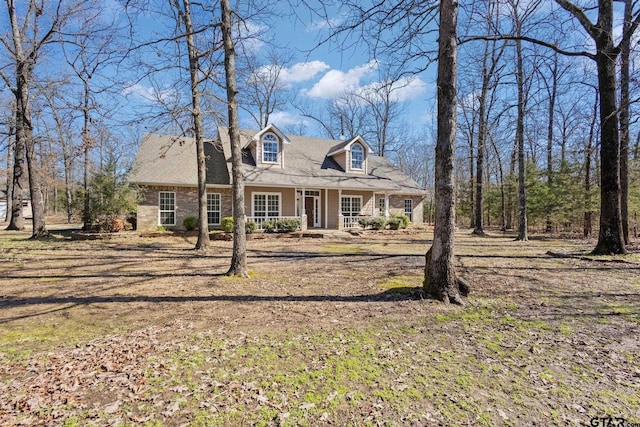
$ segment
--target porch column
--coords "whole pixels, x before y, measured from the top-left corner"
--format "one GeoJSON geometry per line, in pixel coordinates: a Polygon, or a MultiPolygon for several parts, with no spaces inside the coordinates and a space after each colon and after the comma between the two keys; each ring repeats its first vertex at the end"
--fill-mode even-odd
{"type": "Polygon", "coordinates": [[[388,219],[389,217],[389,198],[388,193],[385,193],[385,218],[388,219]]]}
{"type": "Polygon", "coordinates": [[[338,204],[337,202],[338,208],[338,222],[337,229],[340,230],[343,228],[343,218],[341,210],[341,201],[342,191],[340,188],[338,191],[338,204]]]}
{"type": "Polygon", "coordinates": [[[376,202],[375,191],[372,192],[372,197],[371,201],[372,205],[372,215],[370,216],[375,217],[376,215],[376,202]]]}
{"type": "Polygon", "coordinates": [[[325,211],[324,217],[325,221],[325,229],[328,229],[328,188],[325,188],[325,207],[324,211],[325,211]]]}
{"type": "Polygon", "coordinates": [[[305,216],[306,214],[306,192],[304,186],[301,191],[302,191],[301,208],[301,216],[305,216]]]}

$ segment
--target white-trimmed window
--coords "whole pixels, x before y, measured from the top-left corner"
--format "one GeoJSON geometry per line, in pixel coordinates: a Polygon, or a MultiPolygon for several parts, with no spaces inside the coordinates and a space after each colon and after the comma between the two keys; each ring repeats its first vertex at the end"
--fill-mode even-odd
{"type": "Polygon", "coordinates": [[[207,220],[209,225],[219,225],[221,221],[221,195],[218,193],[207,193],[207,220]]]}
{"type": "Polygon", "coordinates": [[[362,196],[341,196],[341,212],[343,216],[348,217],[353,217],[357,216],[361,214],[362,204],[362,196]]]}
{"type": "Polygon", "coordinates": [[[386,208],[386,199],[385,195],[381,194],[376,196],[378,201],[378,205],[379,213],[380,215],[384,215],[386,211],[385,206],[386,208]]]}
{"type": "Polygon", "coordinates": [[[262,161],[265,163],[277,163],[278,159],[278,145],[279,145],[277,137],[271,133],[266,133],[262,138],[262,161]]]}
{"type": "Polygon", "coordinates": [[[281,193],[252,193],[252,206],[253,216],[258,217],[281,217],[281,193]]]}
{"type": "Polygon", "coordinates": [[[176,206],[175,202],[176,194],[177,193],[173,192],[159,191],[159,225],[164,226],[174,226],[176,223],[176,212],[175,214],[176,206]]]}
{"type": "Polygon", "coordinates": [[[351,169],[359,169],[359,170],[363,169],[364,157],[364,150],[362,146],[358,143],[354,143],[351,148],[351,169]]]}
{"type": "Polygon", "coordinates": [[[410,221],[413,221],[412,217],[413,207],[413,200],[411,199],[405,199],[404,202],[404,212],[406,216],[408,216],[410,221]]]}

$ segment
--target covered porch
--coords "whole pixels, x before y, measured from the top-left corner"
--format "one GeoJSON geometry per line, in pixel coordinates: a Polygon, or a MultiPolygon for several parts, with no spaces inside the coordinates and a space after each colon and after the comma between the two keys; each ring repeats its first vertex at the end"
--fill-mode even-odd
{"type": "Polygon", "coordinates": [[[386,218],[390,218],[390,194],[371,191],[323,188],[323,189],[299,187],[295,188],[282,188],[248,187],[244,198],[251,203],[246,203],[247,219],[256,223],[259,230],[263,230],[265,221],[297,219],[301,222],[301,230],[317,229],[338,230],[346,230],[360,227],[358,220],[363,217],[371,217],[382,216],[386,218]]]}

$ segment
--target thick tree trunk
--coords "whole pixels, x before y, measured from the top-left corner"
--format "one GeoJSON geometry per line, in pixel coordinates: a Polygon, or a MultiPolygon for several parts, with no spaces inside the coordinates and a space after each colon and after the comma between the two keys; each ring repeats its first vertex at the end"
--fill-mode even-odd
{"type": "Polygon", "coordinates": [[[206,182],[206,159],[205,155],[201,107],[200,106],[200,101],[199,80],[198,75],[200,67],[194,36],[191,14],[190,4],[189,0],[183,0],[184,12],[182,16],[184,22],[187,35],[186,37],[188,50],[192,101],[192,115],[196,145],[198,192],[198,213],[199,225],[198,237],[195,248],[197,250],[208,250],[210,243],[208,225],[207,205],[206,182]]]}
{"type": "MultiPolygon", "coordinates": [[[[619,117],[620,123],[620,165],[621,217],[623,237],[625,245],[629,244],[628,197],[629,192],[628,185],[628,179],[629,173],[628,168],[629,148],[630,106],[630,66],[631,44],[629,42],[621,44],[620,63],[620,113],[619,117]]],[[[632,14],[633,5],[631,0],[625,0],[625,9],[624,16],[623,33],[629,32],[633,17],[632,14]]]]}
{"type": "Polygon", "coordinates": [[[235,64],[235,50],[232,36],[230,0],[221,0],[222,26],[222,34],[224,46],[224,55],[229,123],[229,134],[231,143],[232,159],[232,192],[234,212],[233,251],[231,265],[226,275],[248,277],[246,262],[246,244],[244,189],[242,170],[242,155],[240,142],[235,64]]]}
{"type": "Polygon", "coordinates": [[[617,108],[616,91],[616,55],[613,50],[613,41],[610,32],[608,36],[602,36],[596,40],[597,53],[596,58],[598,73],[598,82],[600,97],[600,113],[601,135],[600,158],[601,165],[600,184],[601,195],[599,239],[593,254],[622,254],[626,253],[622,228],[620,194],[620,159],[617,108]]]}
{"type": "Polygon", "coordinates": [[[454,265],[455,204],[454,191],[454,154],[456,134],[456,90],[457,68],[457,0],[442,0],[440,4],[439,48],[437,86],[438,90],[438,131],[436,147],[435,186],[436,209],[433,244],[426,255],[424,289],[427,294],[446,303],[463,304],[462,296],[468,294],[468,286],[461,280],[456,280],[454,265]]]}
{"type": "Polygon", "coordinates": [[[18,114],[22,115],[22,129],[16,129],[17,140],[23,139],[25,148],[25,158],[29,172],[28,177],[32,210],[32,221],[33,227],[31,239],[39,239],[48,237],[50,233],[46,230],[44,200],[41,190],[40,183],[40,171],[36,162],[35,145],[33,134],[30,110],[28,102],[28,92],[25,86],[18,84],[18,91],[22,93],[18,102],[17,101],[18,114]]]}

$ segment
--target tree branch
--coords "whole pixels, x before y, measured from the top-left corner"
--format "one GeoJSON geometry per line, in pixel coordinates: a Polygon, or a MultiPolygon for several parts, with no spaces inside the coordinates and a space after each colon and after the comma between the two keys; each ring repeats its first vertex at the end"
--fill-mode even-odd
{"type": "Polygon", "coordinates": [[[551,49],[560,54],[567,56],[576,56],[589,58],[593,60],[596,60],[596,55],[585,51],[570,51],[559,48],[556,44],[525,36],[506,36],[502,35],[497,37],[485,36],[472,36],[459,40],[458,44],[461,45],[469,42],[482,40],[483,41],[513,40],[521,40],[545,47],[551,49]]]}

